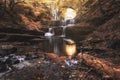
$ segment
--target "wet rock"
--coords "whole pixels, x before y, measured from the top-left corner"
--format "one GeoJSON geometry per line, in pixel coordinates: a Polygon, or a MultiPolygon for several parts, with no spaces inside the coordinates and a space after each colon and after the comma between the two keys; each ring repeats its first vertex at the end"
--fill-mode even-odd
{"type": "Polygon", "coordinates": [[[29,60],[39,58],[39,55],[37,54],[26,54],[26,58],[24,59],[29,60]]]}
{"type": "Polygon", "coordinates": [[[0,63],[0,72],[3,72],[7,70],[5,64],[1,62],[0,63]]]}
{"type": "Polygon", "coordinates": [[[23,55],[19,56],[21,55],[10,54],[9,55],[1,56],[0,57],[0,72],[11,71],[11,69],[12,65],[17,64],[25,60],[25,56],[23,55]]]}
{"type": "Polygon", "coordinates": [[[22,69],[23,68],[31,65],[31,63],[27,61],[23,61],[25,62],[22,62],[18,64],[12,65],[18,69],[22,69]]]}
{"type": "Polygon", "coordinates": [[[58,55],[54,53],[46,53],[45,55],[45,59],[52,60],[58,58],[58,55]]]}
{"type": "Polygon", "coordinates": [[[37,54],[32,54],[31,57],[31,59],[35,59],[39,58],[39,55],[37,54]]]}
{"type": "Polygon", "coordinates": [[[107,45],[108,48],[116,49],[120,49],[120,40],[112,40],[108,41],[106,45],[107,45]]]}
{"type": "MultiPolygon", "coordinates": [[[[0,62],[0,74],[2,72],[6,72],[6,73],[11,71],[12,69],[12,68],[8,66],[8,65],[3,62],[0,62]]],[[[0,77],[1,77],[1,76],[0,75],[0,77]]]]}

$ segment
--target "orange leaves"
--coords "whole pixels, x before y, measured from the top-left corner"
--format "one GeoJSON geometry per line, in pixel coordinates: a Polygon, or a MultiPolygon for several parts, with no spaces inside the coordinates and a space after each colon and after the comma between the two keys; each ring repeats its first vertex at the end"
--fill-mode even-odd
{"type": "Polygon", "coordinates": [[[32,20],[28,18],[24,15],[23,14],[19,14],[19,15],[21,18],[23,22],[23,24],[27,25],[26,26],[26,29],[32,30],[36,30],[39,31],[40,25],[41,25],[39,21],[35,22],[32,20]]]}

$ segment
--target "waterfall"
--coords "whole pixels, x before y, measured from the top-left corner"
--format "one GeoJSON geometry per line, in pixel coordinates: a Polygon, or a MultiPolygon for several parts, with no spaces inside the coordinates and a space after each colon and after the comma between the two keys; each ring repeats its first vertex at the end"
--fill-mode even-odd
{"type": "Polygon", "coordinates": [[[53,38],[54,34],[54,29],[53,28],[49,28],[48,31],[49,32],[46,32],[44,36],[46,37],[47,43],[46,42],[47,49],[50,53],[51,52],[54,46],[53,44],[54,44],[53,38]]]}
{"type": "Polygon", "coordinates": [[[46,34],[44,35],[49,37],[54,35],[54,29],[53,28],[49,28],[48,32],[44,33],[46,34]]]}
{"type": "Polygon", "coordinates": [[[54,3],[52,3],[51,6],[50,5],[52,15],[55,21],[59,19],[59,15],[58,14],[59,10],[58,6],[54,3]]]}
{"type": "Polygon", "coordinates": [[[68,26],[74,26],[75,24],[75,19],[70,19],[67,25],[68,26]]]}
{"type": "Polygon", "coordinates": [[[58,10],[56,9],[53,14],[54,19],[55,21],[59,19],[58,14],[58,10]]]}
{"type": "Polygon", "coordinates": [[[61,22],[61,26],[59,27],[62,27],[62,33],[61,37],[65,37],[66,35],[66,31],[67,25],[66,24],[66,20],[62,20],[61,22]]]}
{"type": "Polygon", "coordinates": [[[75,24],[75,19],[70,19],[68,23],[67,22],[66,20],[62,20],[61,22],[61,26],[59,27],[62,27],[62,33],[61,37],[66,37],[66,28],[72,26],[76,25],[75,24]]]}

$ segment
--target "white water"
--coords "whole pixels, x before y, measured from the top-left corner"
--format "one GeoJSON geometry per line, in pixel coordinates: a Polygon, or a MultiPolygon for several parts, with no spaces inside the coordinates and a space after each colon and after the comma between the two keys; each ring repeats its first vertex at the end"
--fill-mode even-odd
{"type": "Polygon", "coordinates": [[[50,7],[52,15],[55,21],[59,19],[59,15],[58,14],[59,10],[57,5],[54,3],[52,3],[50,7]]]}
{"type": "Polygon", "coordinates": [[[76,25],[75,24],[75,19],[70,19],[68,23],[67,24],[65,20],[61,21],[61,26],[59,27],[62,27],[62,33],[61,37],[66,37],[66,28],[72,26],[76,25]]]}
{"type": "Polygon", "coordinates": [[[55,10],[54,15],[53,13],[54,20],[58,20],[59,19],[58,14],[58,10],[55,10]]]}
{"type": "Polygon", "coordinates": [[[67,26],[61,26],[62,28],[62,33],[61,37],[66,37],[66,30],[67,26]]]}
{"type": "MultiPolygon", "coordinates": [[[[49,48],[48,51],[51,52],[57,53],[59,55],[63,53],[62,51],[64,51],[62,49],[64,44],[63,43],[63,38],[67,37],[66,36],[66,28],[70,26],[74,26],[75,22],[74,17],[75,19],[76,13],[73,9],[69,8],[68,8],[65,14],[64,20],[61,20],[61,24],[60,27],[62,28],[62,32],[60,37],[57,38],[53,35],[55,35],[54,32],[53,28],[49,28],[49,31],[45,33],[45,35],[48,41],[47,47],[49,48]],[[67,24],[67,20],[69,20],[69,21],[67,24]],[[62,40],[61,38],[62,36],[62,40]]],[[[56,4],[51,4],[51,9],[53,17],[55,21],[59,20],[58,8],[56,4]]]]}
{"type": "Polygon", "coordinates": [[[66,21],[64,20],[61,21],[61,26],[59,27],[62,27],[62,33],[61,37],[66,37],[66,27],[67,29],[66,21]]]}
{"type": "Polygon", "coordinates": [[[48,36],[49,37],[54,36],[54,29],[53,28],[49,28],[48,32],[45,33],[46,38],[48,36]]]}
{"type": "Polygon", "coordinates": [[[75,19],[70,19],[68,24],[66,25],[69,26],[74,26],[75,24],[75,19]]]}

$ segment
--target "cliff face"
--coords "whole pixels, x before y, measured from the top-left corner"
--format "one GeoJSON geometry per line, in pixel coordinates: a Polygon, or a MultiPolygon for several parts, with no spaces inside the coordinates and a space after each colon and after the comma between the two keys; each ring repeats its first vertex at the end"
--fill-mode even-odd
{"type": "Polygon", "coordinates": [[[117,1],[111,0],[106,1],[108,0],[104,1],[102,1],[100,5],[101,6],[96,7],[96,8],[89,16],[88,20],[86,22],[90,23],[91,26],[92,24],[95,28],[95,29],[92,33],[88,35],[89,39],[91,37],[93,38],[91,39],[102,40],[105,42],[104,47],[114,48],[114,49],[119,47],[120,37],[120,7],[119,9],[120,3],[119,5],[120,1],[116,0],[117,1]]]}
{"type": "Polygon", "coordinates": [[[85,33],[90,31],[91,32],[85,35],[90,35],[94,33],[94,32],[98,32],[102,34],[102,33],[105,34],[101,36],[103,36],[110,34],[109,35],[113,34],[111,35],[115,35],[112,33],[119,32],[120,28],[119,29],[120,21],[120,3],[119,5],[120,1],[118,0],[107,0],[103,1],[99,0],[93,5],[92,6],[88,0],[88,3],[85,4],[86,8],[87,6],[89,7],[88,12],[87,10],[85,14],[78,14],[76,20],[76,25],[73,27],[78,27],[82,29],[83,31],[82,33],[84,34],[85,31],[85,33]],[[111,32],[111,34],[109,33],[111,32]]]}
{"type": "MultiPolygon", "coordinates": [[[[85,16],[80,18],[83,20],[79,21],[78,20],[77,27],[81,28],[85,28],[86,30],[82,29],[85,31],[90,31],[90,32],[85,34],[84,36],[83,34],[84,38],[82,41],[80,40],[79,39],[80,43],[80,47],[81,47],[80,49],[84,51],[85,50],[89,51],[91,55],[94,55],[98,57],[103,58],[109,61],[118,65],[119,65],[119,61],[120,61],[119,57],[120,53],[120,1],[118,0],[103,0],[105,1],[100,1],[102,2],[98,4],[100,5],[94,5],[97,7],[92,6],[90,11],[87,13],[83,15],[85,16]],[[94,30],[91,30],[92,29],[94,30]]],[[[82,34],[79,34],[79,36],[82,36],[82,34]]]]}

